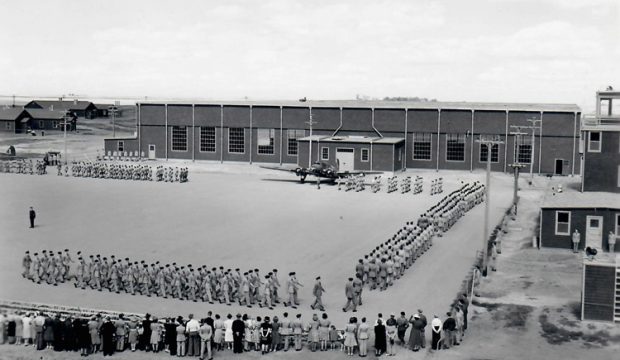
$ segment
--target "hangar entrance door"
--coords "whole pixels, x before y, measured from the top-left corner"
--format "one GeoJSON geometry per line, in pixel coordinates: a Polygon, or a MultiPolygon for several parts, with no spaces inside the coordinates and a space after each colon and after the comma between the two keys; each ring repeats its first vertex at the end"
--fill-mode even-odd
{"type": "Polygon", "coordinates": [[[149,144],[149,148],[148,157],[150,159],[156,159],[156,146],[153,144],[149,144]]]}
{"type": "Polygon", "coordinates": [[[336,148],[336,159],[339,166],[339,171],[354,171],[354,150],[350,148],[336,148]]]}
{"type": "Polygon", "coordinates": [[[604,247],[602,246],[603,220],[603,216],[587,216],[586,221],[586,235],[585,233],[586,247],[596,248],[600,250],[604,247]]]}
{"type": "Polygon", "coordinates": [[[555,160],[555,164],[554,175],[568,175],[569,171],[569,162],[566,160],[562,159],[558,159],[556,158],[555,160]]]}

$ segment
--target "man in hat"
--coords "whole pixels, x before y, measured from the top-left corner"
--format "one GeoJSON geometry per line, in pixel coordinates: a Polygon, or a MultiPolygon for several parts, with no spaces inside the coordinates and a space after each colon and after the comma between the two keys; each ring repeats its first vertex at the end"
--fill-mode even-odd
{"type": "Polygon", "coordinates": [[[356,312],[356,308],[355,295],[353,285],[353,278],[349,278],[348,281],[345,286],[345,295],[347,299],[347,302],[343,308],[343,312],[347,312],[351,307],[353,310],[353,312],[356,312]]]}
{"type": "Polygon", "coordinates": [[[34,228],[34,221],[36,217],[36,213],[32,206],[29,209],[29,216],[30,224],[30,228],[34,228]]]}
{"type": "Polygon", "coordinates": [[[428,323],[427,320],[426,316],[423,313],[422,309],[418,309],[417,312],[418,312],[418,316],[420,320],[423,324],[423,326],[421,329],[421,340],[422,344],[421,347],[424,348],[425,348],[426,342],[425,333],[425,329],[428,323]]]}
{"type": "Polygon", "coordinates": [[[245,332],[245,324],[240,313],[236,314],[236,320],[234,320],[232,324],[233,338],[233,353],[243,353],[243,339],[245,332]]]}
{"type": "Polygon", "coordinates": [[[409,326],[409,322],[404,311],[400,311],[400,317],[396,319],[397,334],[400,344],[404,346],[405,342],[405,337],[406,331],[409,326]]]}
{"type": "Polygon", "coordinates": [[[320,280],[320,276],[318,276],[317,278],[316,276],[316,281],[313,288],[313,295],[315,299],[311,307],[313,310],[318,308],[319,310],[324,311],[325,309],[322,303],[322,294],[327,291],[323,288],[320,280]]]}

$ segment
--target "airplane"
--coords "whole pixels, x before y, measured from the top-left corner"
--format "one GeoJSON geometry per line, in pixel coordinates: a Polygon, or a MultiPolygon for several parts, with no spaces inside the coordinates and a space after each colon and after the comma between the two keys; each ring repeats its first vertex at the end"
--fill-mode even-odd
{"type": "Polygon", "coordinates": [[[262,168],[273,170],[292,172],[296,175],[300,177],[300,182],[304,183],[307,176],[313,176],[317,178],[317,181],[320,185],[320,179],[325,178],[333,182],[337,180],[357,175],[374,174],[381,174],[384,172],[374,171],[339,171],[339,162],[336,166],[323,162],[316,161],[318,162],[313,163],[310,168],[296,167],[282,167],[260,166],[262,168]]]}

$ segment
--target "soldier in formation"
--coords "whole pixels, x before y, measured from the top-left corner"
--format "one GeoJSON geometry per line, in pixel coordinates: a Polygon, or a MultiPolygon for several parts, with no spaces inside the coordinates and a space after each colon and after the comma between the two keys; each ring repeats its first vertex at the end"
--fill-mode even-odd
{"type": "MultiPolygon", "coordinates": [[[[476,205],[481,203],[484,198],[484,185],[478,182],[465,185],[446,196],[420,216],[416,222],[410,221],[388,240],[377,246],[359,260],[355,267],[355,281],[359,280],[363,285],[367,285],[370,290],[380,289],[385,290],[404,274],[405,270],[411,267],[416,260],[432,246],[432,240],[434,235],[443,233],[456,223],[459,218],[476,205]]],[[[352,304],[345,305],[345,309],[354,308],[361,305],[361,285],[359,300],[354,290],[348,292],[352,304]]]]}
{"type": "MultiPolygon", "coordinates": [[[[162,264],[158,261],[150,264],[144,261],[133,261],[128,258],[123,260],[112,255],[108,258],[99,254],[86,256],[78,252],[77,264],[72,273],[70,269],[73,262],[68,249],[64,251],[56,253],[44,249],[41,254],[35,253],[33,259],[27,251],[22,261],[23,269],[23,276],[39,284],[45,282],[52,285],[72,280],[75,287],[83,289],[106,290],[117,293],[125,292],[134,295],[156,296],[164,298],[173,298],[198,302],[220,303],[230,305],[234,302],[250,307],[255,306],[272,308],[281,302],[278,295],[280,284],[276,268],[262,276],[259,269],[251,269],[242,273],[239,268],[234,270],[214,267],[210,269],[205,265],[196,267],[192,265],[162,264]]],[[[299,305],[298,288],[304,286],[297,280],[295,272],[291,272],[286,284],[289,300],[283,304],[295,308],[299,305]]],[[[322,309],[321,296],[324,291],[321,286],[320,291],[315,288],[313,294],[319,299],[314,304],[315,308],[322,309]]]]}
{"type": "Polygon", "coordinates": [[[42,160],[37,160],[33,163],[31,159],[28,160],[22,159],[16,160],[4,161],[0,162],[0,172],[9,173],[24,174],[35,175],[33,174],[42,175],[46,174],[45,164],[42,160]]]}
{"type": "MultiPolygon", "coordinates": [[[[71,175],[75,177],[101,178],[108,179],[138,180],[145,181],[153,181],[153,172],[150,166],[142,164],[110,164],[103,162],[98,162],[82,161],[78,162],[74,161],[71,165],[71,175]]],[[[65,172],[67,175],[68,169],[65,165],[65,172]]]]}

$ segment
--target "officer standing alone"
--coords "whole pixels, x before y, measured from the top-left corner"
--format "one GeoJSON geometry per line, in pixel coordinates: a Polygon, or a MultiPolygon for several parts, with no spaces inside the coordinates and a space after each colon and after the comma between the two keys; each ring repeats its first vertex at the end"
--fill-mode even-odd
{"type": "Polygon", "coordinates": [[[34,228],[34,221],[36,217],[36,213],[32,206],[31,206],[29,210],[29,216],[30,224],[30,228],[34,228]]]}

